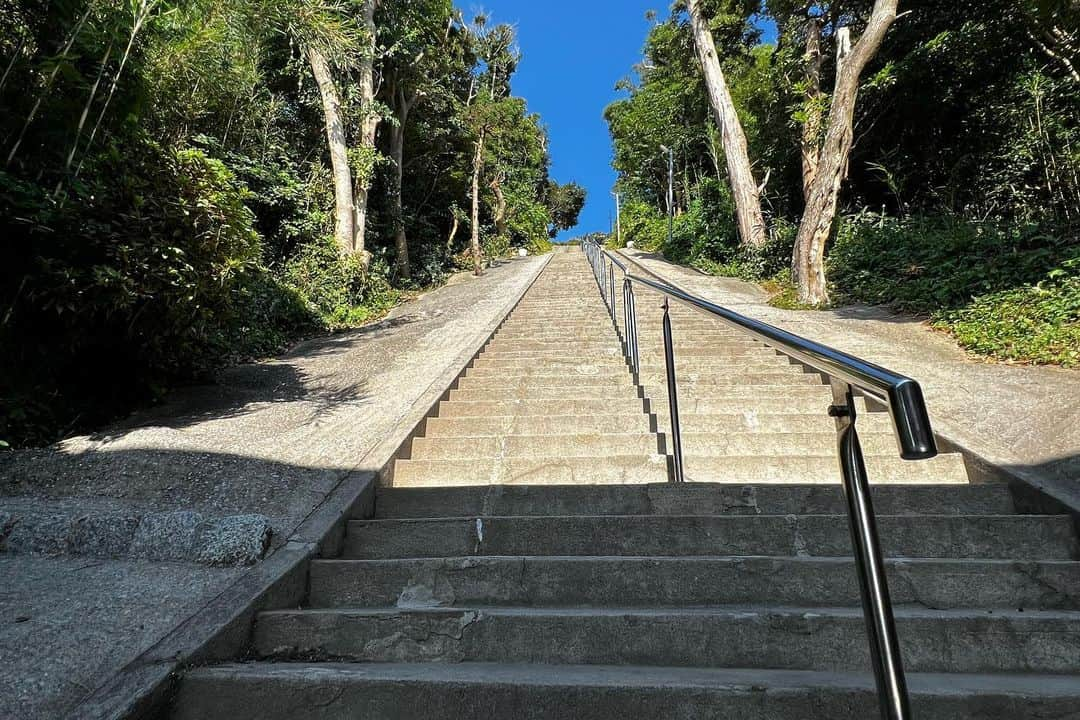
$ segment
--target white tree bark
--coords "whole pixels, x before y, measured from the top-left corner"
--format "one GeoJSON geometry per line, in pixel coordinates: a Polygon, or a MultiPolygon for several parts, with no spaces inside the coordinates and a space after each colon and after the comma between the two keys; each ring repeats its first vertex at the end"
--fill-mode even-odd
{"type": "MultiPolygon", "coordinates": [[[[375,109],[375,99],[376,93],[374,65],[375,61],[377,30],[374,17],[379,0],[364,0],[360,13],[360,18],[366,34],[364,52],[359,65],[357,82],[360,95],[361,113],[359,140],[361,149],[367,154],[373,155],[380,118],[375,109]]],[[[355,252],[360,255],[365,268],[369,265],[371,256],[366,250],[366,228],[369,193],[371,185],[371,177],[359,176],[356,180],[356,186],[354,196],[354,234],[353,247],[355,252]]]]}
{"type": "Polygon", "coordinates": [[[821,305],[829,302],[824,265],[825,245],[831,233],[841,188],[847,172],[854,131],[853,121],[861,74],[880,47],[889,28],[896,18],[898,0],[876,0],[866,29],[854,47],[850,47],[850,33],[843,29],[838,32],[837,42],[838,60],[836,85],[832,97],[825,136],[819,152],[819,166],[810,190],[796,241],[793,269],[800,302],[809,305],[821,305]]]}
{"type": "Polygon", "coordinates": [[[754,179],[748,154],[746,137],[740,122],[715,49],[715,42],[701,7],[701,0],[687,0],[697,53],[701,63],[711,103],[721,135],[727,166],[729,180],[736,208],[737,223],[743,246],[754,248],[762,246],[767,240],[766,228],[761,208],[758,186],[754,179]]]}
{"type": "Polygon", "coordinates": [[[355,252],[353,189],[350,166],[348,159],[345,128],[341,114],[340,100],[328,62],[319,50],[310,46],[306,51],[311,68],[319,89],[323,107],[325,124],[332,167],[335,195],[335,237],[342,254],[355,252]]]}
{"type": "Polygon", "coordinates": [[[821,40],[822,30],[820,18],[808,18],[806,28],[806,51],[805,55],[806,77],[806,118],[802,128],[801,148],[804,203],[809,200],[811,187],[818,171],[820,147],[820,136],[823,111],[821,104],[822,95],[821,84],[821,73],[823,61],[821,50],[821,40]]]}
{"type": "Polygon", "coordinates": [[[470,248],[472,252],[475,275],[480,276],[483,272],[479,236],[480,178],[483,162],[483,154],[485,139],[485,132],[482,128],[475,145],[472,178],[472,203],[470,248]]]}

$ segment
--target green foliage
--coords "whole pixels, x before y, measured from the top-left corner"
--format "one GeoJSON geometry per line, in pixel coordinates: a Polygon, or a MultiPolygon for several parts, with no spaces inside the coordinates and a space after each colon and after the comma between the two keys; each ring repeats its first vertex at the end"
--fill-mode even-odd
{"type": "Polygon", "coordinates": [[[978,223],[953,216],[919,217],[900,219],[864,214],[843,220],[830,260],[830,277],[835,286],[834,294],[839,300],[889,304],[905,311],[930,316],[938,327],[951,331],[962,345],[978,353],[1009,360],[1076,365],[1080,356],[1080,245],[1075,238],[1057,238],[1035,227],[986,222],[978,223]]]}
{"type": "Polygon", "coordinates": [[[128,152],[111,151],[97,159],[89,175],[101,180],[77,184],[61,204],[35,185],[0,172],[0,208],[3,234],[11,240],[11,255],[2,275],[6,311],[0,330],[3,408],[0,412],[0,435],[17,439],[44,439],[57,426],[90,424],[107,419],[130,403],[156,398],[169,383],[204,376],[226,358],[241,358],[275,349],[289,335],[313,324],[296,297],[269,277],[258,263],[260,247],[251,212],[244,204],[248,192],[222,164],[197,150],[170,151],[144,139],[128,141],[128,152]]]}
{"type": "Polygon", "coordinates": [[[1080,256],[1080,244],[1075,239],[1049,235],[1038,226],[969,221],[957,216],[920,216],[901,218],[863,213],[843,219],[829,259],[830,273],[837,300],[892,304],[900,310],[925,314],[965,306],[975,295],[984,295],[1035,282],[1067,259],[1080,256]]]}
{"type": "Polygon", "coordinates": [[[96,425],[161,396],[171,385],[207,378],[224,364],[274,352],[301,335],[358,325],[387,311],[401,296],[387,281],[397,227],[407,230],[413,283],[441,283],[470,230],[459,208],[467,206],[476,128],[469,123],[474,89],[486,89],[494,102],[480,220],[490,254],[505,254],[510,242],[540,253],[549,247],[548,232],[576,223],[581,188],[551,182],[543,126],[522,99],[509,97],[510,79],[519,58],[510,25],[473,33],[449,0],[381,0],[378,11],[375,65],[382,92],[372,107],[362,107],[356,82],[369,38],[357,15],[360,4],[323,0],[193,0],[163,3],[0,2],[0,134],[5,168],[0,173],[0,232],[10,246],[0,267],[0,437],[14,444],[38,443],[96,425]],[[366,244],[375,259],[366,273],[359,257],[342,257],[332,243],[334,198],[322,101],[309,64],[307,48],[317,48],[327,58],[339,92],[355,192],[370,188],[366,244]],[[501,176],[508,203],[503,237],[494,237],[494,204],[490,180],[501,176]],[[361,121],[375,113],[381,120],[377,148],[360,147],[361,121]],[[401,138],[402,166],[390,161],[392,138],[401,138]],[[399,98],[412,96],[411,112],[402,113],[399,98]],[[456,219],[460,231],[452,243],[449,231],[456,219]],[[136,25],[132,11],[149,10],[136,25]]]}
{"type": "MultiPolygon", "coordinates": [[[[890,28],[883,46],[865,71],[854,118],[856,141],[850,158],[835,239],[826,258],[834,301],[878,303],[935,318],[969,348],[999,357],[1074,364],[1075,324],[1067,318],[1075,287],[1051,271],[1075,275],[1080,217],[1080,91],[1073,69],[1080,66],[1074,32],[1080,11],[1068,0],[904,0],[903,19],[890,28]]],[[[706,4],[723,69],[745,133],[771,231],[767,246],[751,253],[738,246],[725,179],[725,163],[706,98],[682,4],[675,5],[669,18],[652,26],[635,76],[619,84],[628,94],[606,109],[619,188],[624,194],[624,238],[711,273],[765,281],[778,307],[798,307],[788,270],[803,200],[801,148],[803,127],[815,109],[827,113],[835,73],[836,25],[850,25],[856,34],[872,3],[712,0],[706,4]],[[822,27],[821,95],[812,99],[806,61],[807,23],[813,17],[822,27]],[[660,145],[676,150],[674,240],[666,241],[667,169],[660,145]],[[751,16],[756,11],[774,20],[780,33],[776,46],[757,44],[751,16]]]]}
{"type": "Polygon", "coordinates": [[[977,297],[966,308],[942,314],[936,325],[953,333],[964,348],[1003,360],[1039,363],[1054,363],[1069,367],[1080,367],[1080,263],[1074,263],[1049,273],[1045,281],[977,297]]]}
{"type": "Polygon", "coordinates": [[[392,288],[387,280],[388,271],[385,262],[375,263],[365,272],[358,255],[342,256],[333,238],[327,237],[306,244],[285,265],[282,275],[284,279],[319,317],[326,326],[332,329],[355,327],[390,310],[400,299],[400,293],[392,288]]]}

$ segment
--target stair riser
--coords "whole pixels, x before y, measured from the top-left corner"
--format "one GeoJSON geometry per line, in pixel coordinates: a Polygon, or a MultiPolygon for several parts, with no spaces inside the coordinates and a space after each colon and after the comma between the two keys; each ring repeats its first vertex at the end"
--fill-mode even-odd
{"type": "Polygon", "coordinates": [[[620,415],[629,415],[640,411],[644,417],[644,403],[640,400],[635,400],[632,396],[609,400],[534,400],[471,402],[440,402],[438,414],[440,418],[504,416],[521,416],[580,415],[593,416],[609,414],[620,415]]]}
{"type": "MultiPolygon", "coordinates": [[[[841,483],[842,477],[838,455],[833,441],[806,453],[746,455],[737,456],[695,455],[684,449],[684,466],[687,479],[694,482],[793,483],[841,483]]],[[[963,484],[968,482],[964,460],[959,454],[941,455],[932,459],[919,461],[904,461],[899,456],[899,449],[895,447],[878,456],[865,452],[865,464],[870,484],[935,484],[952,483],[963,484]]],[[[683,428],[693,428],[692,422],[688,422],[683,428]]]]}
{"type": "MultiPolygon", "coordinates": [[[[477,517],[482,516],[619,515],[684,515],[705,514],[728,515],[844,515],[848,510],[840,486],[674,484],[666,483],[658,485],[615,487],[575,487],[495,486],[480,488],[445,488],[425,490],[400,490],[389,488],[379,490],[375,510],[379,518],[477,517]]],[[[1007,487],[1000,485],[967,485],[963,486],[881,486],[873,488],[873,500],[876,512],[883,515],[930,514],[1010,515],[1016,511],[1007,487]]]]}
{"type": "MultiPolygon", "coordinates": [[[[501,437],[418,438],[413,441],[411,458],[432,460],[512,457],[517,458],[535,457],[539,458],[647,454],[666,451],[656,436],[649,434],[629,436],[622,434],[565,434],[559,435],[526,436],[507,434],[501,437]]],[[[747,434],[737,435],[695,434],[682,436],[684,453],[689,456],[717,458],[797,455],[807,457],[836,457],[836,434],[823,433],[807,435],[785,435],[747,434]]],[[[865,456],[895,457],[898,452],[897,442],[890,434],[875,434],[861,438],[865,456]]]]}
{"type": "MultiPolygon", "coordinates": [[[[513,718],[517,720],[623,720],[630,718],[662,718],[674,720],[805,720],[809,718],[847,720],[878,718],[879,707],[872,679],[862,676],[834,685],[774,688],[750,677],[740,682],[721,682],[719,687],[698,683],[679,685],[648,681],[654,673],[645,674],[637,684],[598,676],[595,681],[582,680],[580,668],[572,681],[524,682],[519,678],[488,680],[494,673],[485,666],[478,667],[472,681],[425,681],[406,669],[395,678],[368,677],[355,666],[276,674],[258,678],[238,676],[222,669],[202,671],[181,681],[173,720],[436,720],[461,720],[465,718],[513,718]]],[[[939,680],[932,691],[924,690],[919,675],[910,680],[913,716],[925,720],[1077,720],[1080,703],[1080,686],[1069,692],[1038,694],[987,688],[979,693],[952,688],[939,680]]]]}
{"type": "Polygon", "coordinates": [[[499,437],[510,434],[533,435],[557,435],[595,433],[617,433],[636,428],[646,432],[649,428],[648,418],[639,411],[623,415],[587,416],[502,417],[480,418],[432,418],[427,421],[425,435],[430,438],[494,436],[499,437]]]}
{"type": "Polygon", "coordinates": [[[484,366],[468,368],[466,377],[491,378],[526,378],[539,380],[547,377],[578,378],[583,382],[595,377],[624,380],[628,380],[632,377],[627,366],[623,365],[611,364],[601,366],[586,364],[555,368],[554,366],[540,365],[533,367],[508,368],[484,366]]]}
{"type": "MultiPolygon", "coordinates": [[[[762,372],[752,371],[729,373],[683,374],[681,369],[676,377],[676,385],[680,398],[691,395],[695,392],[716,392],[722,395],[725,388],[734,386],[755,390],[760,386],[800,386],[810,388],[823,397],[830,398],[829,388],[823,385],[819,376],[794,372],[762,372]]],[[[667,385],[666,376],[653,373],[643,373],[639,378],[639,383],[648,389],[651,397],[667,400],[667,385]]]]}
{"type": "MultiPolygon", "coordinates": [[[[829,671],[863,671],[870,667],[864,620],[856,608],[841,616],[746,610],[726,612],[718,610],[700,613],[661,612],[604,614],[489,611],[438,611],[362,614],[345,611],[263,613],[256,619],[254,653],[262,658],[339,659],[361,662],[474,662],[753,668],[829,671]]],[[[1021,617],[985,614],[956,617],[908,617],[898,612],[897,627],[906,669],[910,672],[1008,672],[1071,673],[1080,671],[1080,619],[1021,617]]]]}
{"type": "MultiPolygon", "coordinates": [[[[615,414],[599,416],[556,415],[537,417],[433,418],[428,420],[425,434],[429,437],[449,437],[514,434],[554,434],[604,432],[622,432],[640,422],[641,410],[636,410],[624,415],[615,414]]],[[[764,433],[835,433],[835,421],[823,415],[752,415],[730,414],[709,416],[695,415],[685,427],[687,431],[712,434],[759,432],[764,433]]],[[[892,428],[888,418],[879,413],[859,418],[860,436],[865,437],[872,434],[891,434],[892,428]]]]}
{"type": "MultiPolygon", "coordinates": [[[[779,516],[619,517],[488,517],[482,520],[439,519],[428,521],[350,521],[343,557],[357,559],[383,559],[490,555],[663,556],[738,555],[835,557],[851,555],[850,532],[846,516],[779,516]]],[[[1072,560],[1076,557],[1076,541],[1070,517],[1009,516],[911,517],[879,516],[879,532],[886,557],[1072,560]]]]}
{"type": "Polygon", "coordinates": [[[567,456],[652,455],[662,451],[659,438],[650,434],[630,435],[615,434],[611,435],[511,436],[484,438],[466,438],[438,439],[418,438],[413,441],[412,457],[432,460],[443,459],[468,459],[482,457],[494,459],[499,457],[522,458],[557,458],[567,456]]]}
{"type": "MultiPolygon", "coordinates": [[[[854,563],[846,559],[772,558],[495,558],[488,557],[390,561],[314,561],[311,566],[311,608],[442,606],[611,607],[678,607],[760,603],[766,597],[772,605],[858,607],[861,602],[854,563]]],[[[919,605],[942,610],[969,607],[1038,610],[1076,610],[1080,599],[1080,569],[1075,562],[1047,563],[924,560],[889,562],[888,575],[894,606],[919,605]]]]}
{"type": "Polygon", "coordinates": [[[497,461],[491,458],[398,460],[395,464],[393,483],[395,487],[427,487],[499,484],[580,484],[631,484],[664,482],[668,480],[668,465],[666,456],[655,454],[621,455],[607,455],[602,458],[592,457],[510,457],[497,461]]]}

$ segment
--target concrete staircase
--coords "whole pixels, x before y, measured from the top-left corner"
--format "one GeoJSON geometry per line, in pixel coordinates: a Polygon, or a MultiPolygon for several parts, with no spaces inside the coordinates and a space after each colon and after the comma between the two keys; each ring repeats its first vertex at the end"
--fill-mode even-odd
{"type": "Polygon", "coordinates": [[[599,295],[587,261],[580,251],[555,252],[548,266],[437,411],[439,416],[428,420],[422,436],[413,440],[408,458],[396,462],[391,483],[396,487],[417,487],[504,484],[652,483],[667,481],[669,470],[662,439],[654,430],[656,423],[624,360],[617,333],[599,295]]]}
{"type": "MultiPolygon", "coordinates": [[[[395,469],[393,485],[377,492],[374,517],[351,520],[340,557],[312,561],[304,606],[258,613],[246,662],[192,670],[182,678],[171,716],[178,720],[445,720],[480,717],[525,719],[868,720],[877,717],[877,704],[830,423],[821,411],[828,394],[806,400],[793,388],[816,388],[797,367],[774,361],[769,352],[681,315],[675,319],[681,358],[701,347],[698,383],[689,361],[679,367],[685,389],[701,390],[700,404],[684,401],[687,453],[695,477],[736,482],[666,484],[664,386],[648,378],[660,365],[650,358],[637,388],[619,356],[618,340],[581,255],[559,254],[395,469]],[[710,345],[729,358],[754,357],[753,366],[711,360],[710,345]],[[783,387],[773,396],[733,389],[783,387]]],[[[863,424],[872,480],[887,477],[874,496],[916,719],[923,720],[1017,720],[1080,718],[1080,565],[1074,520],[1067,514],[1022,514],[1007,485],[968,485],[955,462],[919,472],[893,463],[887,425],[871,414],[863,424]]],[[[638,298],[645,338],[646,299],[638,298]]]]}

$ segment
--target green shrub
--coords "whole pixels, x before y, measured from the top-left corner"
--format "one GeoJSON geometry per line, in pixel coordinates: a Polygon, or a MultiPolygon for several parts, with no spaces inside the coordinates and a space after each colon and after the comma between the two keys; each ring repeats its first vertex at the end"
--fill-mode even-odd
{"type": "Polygon", "coordinates": [[[854,301],[889,305],[904,311],[926,314],[965,306],[975,297],[1038,282],[1050,271],[1065,261],[1080,256],[1080,243],[1066,234],[1052,235],[1035,225],[1008,225],[989,222],[975,222],[953,215],[896,218],[866,213],[842,219],[836,241],[827,259],[833,298],[844,303],[854,301]]]}
{"type": "Polygon", "coordinates": [[[1080,347],[1078,316],[1080,302],[1080,243],[1066,231],[1053,235],[1036,226],[973,222],[954,216],[894,218],[865,214],[844,219],[828,262],[834,299],[844,302],[856,301],[887,305],[931,317],[937,327],[950,331],[966,349],[1000,359],[1076,365],[1080,347]]]}
{"type": "Polygon", "coordinates": [[[265,353],[279,347],[291,333],[312,325],[313,319],[294,294],[270,277],[260,265],[261,243],[246,203],[247,191],[224,165],[198,150],[170,151],[142,138],[130,139],[123,152],[108,149],[87,166],[83,181],[69,188],[66,196],[56,200],[40,186],[0,172],[0,231],[9,243],[8,261],[0,269],[1,306],[6,310],[0,318],[0,437],[19,444],[50,441],[58,434],[99,424],[161,395],[172,384],[202,378],[229,359],[265,353]]]}
{"type": "Polygon", "coordinates": [[[1069,367],[1080,366],[1080,262],[1070,262],[1066,266],[1051,272],[1044,281],[977,297],[966,308],[939,314],[935,325],[951,332],[964,347],[975,352],[1000,359],[1038,363],[1054,363],[1069,367]]]}
{"type": "Polygon", "coordinates": [[[366,272],[358,255],[343,256],[333,238],[325,237],[302,246],[297,254],[283,267],[283,278],[322,320],[331,329],[354,327],[388,311],[400,300],[400,293],[389,286],[387,265],[380,259],[374,260],[366,272]]]}

